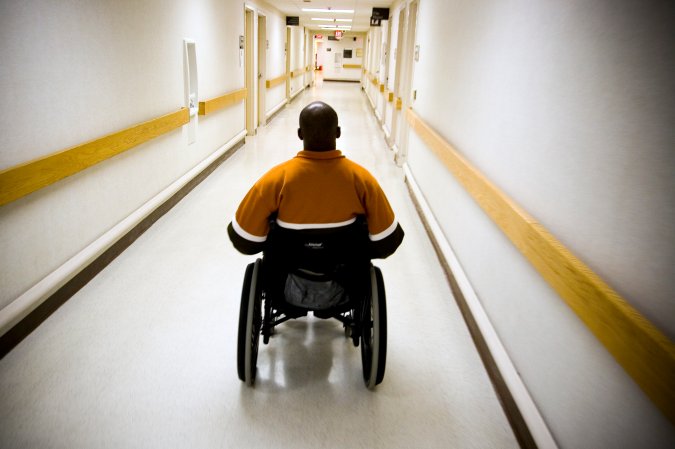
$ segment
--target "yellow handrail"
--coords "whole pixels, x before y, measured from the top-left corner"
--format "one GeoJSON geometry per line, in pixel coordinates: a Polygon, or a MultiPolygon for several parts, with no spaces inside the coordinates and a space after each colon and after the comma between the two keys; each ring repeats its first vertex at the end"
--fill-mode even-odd
{"type": "Polygon", "coordinates": [[[620,364],[670,420],[675,424],[675,345],[660,331],[564,246],[538,222],[486,178],[412,110],[408,108],[407,119],[411,127],[444,164],[488,215],[602,343],[620,364]]]}
{"type": "Polygon", "coordinates": [[[245,87],[218,97],[205,101],[199,102],[199,115],[206,115],[229,106],[237,103],[245,99],[247,95],[247,91],[245,87]]]}
{"type": "Polygon", "coordinates": [[[189,122],[189,112],[185,107],[177,111],[108,135],[90,142],[78,145],[62,151],[0,171],[0,206],[4,205],[81,171],[154,138],[177,128],[189,122]]]}
{"type": "Polygon", "coordinates": [[[288,77],[288,74],[284,74],[280,76],[266,81],[266,88],[271,88],[285,82],[288,77]]]}

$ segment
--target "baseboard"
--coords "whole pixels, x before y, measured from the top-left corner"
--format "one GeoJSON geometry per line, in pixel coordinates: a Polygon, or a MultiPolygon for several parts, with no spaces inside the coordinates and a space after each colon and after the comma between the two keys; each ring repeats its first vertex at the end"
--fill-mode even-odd
{"type": "Polygon", "coordinates": [[[383,131],[385,139],[391,150],[391,146],[389,143],[391,139],[391,134],[385,123],[382,123],[381,127],[383,131]]]}
{"type": "Polygon", "coordinates": [[[457,303],[505,413],[515,435],[522,448],[531,448],[551,449],[558,448],[546,424],[500,340],[457,258],[442,231],[413,176],[408,165],[404,164],[405,179],[412,199],[437,254],[440,263],[446,275],[457,303]]]}
{"type": "Polygon", "coordinates": [[[332,82],[340,82],[355,83],[359,83],[362,81],[359,79],[346,79],[328,78],[324,78],[323,81],[332,82]]]}
{"type": "Polygon", "coordinates": [[[288,103],[290,103],[299,95],[305,90],[305,86],[301,86],[303,87],[301,88],[291,95],[288,101],[288,103]]]}
{"type": "Polygon", "coordinates": [[[0,311],[0,359],[4,356],[25,338],[71,297],[91,280],[158,220],[210,174],[224,161],[243,145],[246,132],[242,131],[213,154],[165,189],[117,225],[0,311]]]}
{"type": "Polygon", "coordinates": [[[371,109],[375,115],[376,112],[376,106],[369,94],[367,89],[363,89],[363,91],[367,98],[371,108],[371,109]]]}
{"type": "Polygon", "coordinates": [[[288,102],[285,98],[284,100],[272,109],[266,116],[266,120],[265,124],[267,124],[281,112],[284,106],[285,107],[288,103],[288,102]]]}

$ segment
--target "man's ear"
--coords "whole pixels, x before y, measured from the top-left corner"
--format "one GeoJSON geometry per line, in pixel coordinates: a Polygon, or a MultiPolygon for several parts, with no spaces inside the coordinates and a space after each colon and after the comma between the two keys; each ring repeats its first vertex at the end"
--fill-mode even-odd
{"type": "Polygon", "coordinates": [[[301,128],[298,128],[298,131],[297,131],[299,139],[302,140],[303,140],[303,136],[301,128]]]}
{"type": "Polygon", "coordinates": [[[336,130],[336,138],[339,138],[341,135],[341,128],[338,126],[336,130]]]}

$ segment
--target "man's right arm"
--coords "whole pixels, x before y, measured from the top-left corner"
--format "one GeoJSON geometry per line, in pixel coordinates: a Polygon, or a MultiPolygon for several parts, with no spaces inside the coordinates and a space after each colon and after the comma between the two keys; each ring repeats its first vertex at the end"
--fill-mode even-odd
{"type": "Polygon", "coordinates": [[[377,259],[383,259],[393,254],[403,241],[404,236],[404,232],[401,226],[395,221],[395,226],[392,232],[385,237],[374,241],[371,236],[370,247],[370,258],[377,259]]]}
{"type": "Polygon", "coordinates": [[[364,207],[366,211],[366,219],[368,223],[369,233],[369,252],[371,258],[383,259],[393,254],[403,241],[404,235],[404,231],[396,219],[395,215],[383,190],[372,175],[363,169],[363,175],[364,207]]]}

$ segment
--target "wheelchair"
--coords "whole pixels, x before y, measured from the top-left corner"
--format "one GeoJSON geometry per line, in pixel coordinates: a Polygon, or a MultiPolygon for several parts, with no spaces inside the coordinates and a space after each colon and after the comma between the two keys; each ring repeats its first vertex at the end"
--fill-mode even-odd
{"type": "Polygon", "coordinates": [[[291,230],[279,227],[274,219],[270,221],[271,226],[263,256],[246,267],[242,289],[238,329],[237,356],[238,377],[246,384],[253,386],[256,378],[258,350],[261,335],[264,344],[268,344],[278,325],[290,320],[306,317],[309,312],[320,319],[336,319],[342,323],[346,336],[361,352],[363,379],[368,389],[373,389],[384,379],[387,344],[387,319],[385,287],[380,269],[372,264],[366,253],[369,241],[365,220],[359,217],[356,222],[339,228],[325,229],[291,230]]]}

